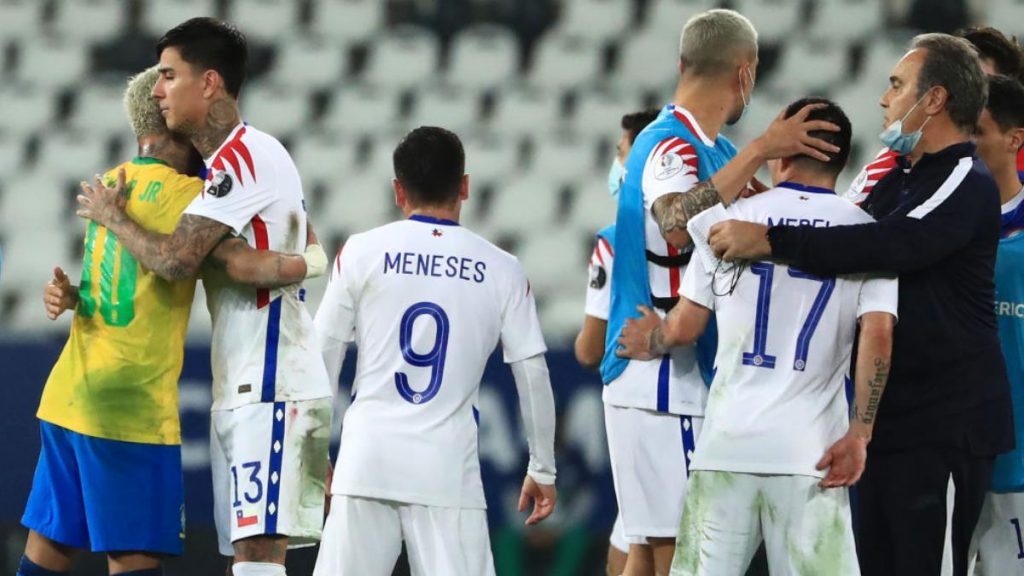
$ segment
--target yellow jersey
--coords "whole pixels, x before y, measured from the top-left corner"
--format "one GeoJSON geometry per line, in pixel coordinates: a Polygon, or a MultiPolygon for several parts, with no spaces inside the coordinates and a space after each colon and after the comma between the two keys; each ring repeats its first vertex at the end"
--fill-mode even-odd
{"type": "MultiPolygon", "coordinates": [[[[45,385],[37,416],[43,420],[85,435],[121,441],[168,445],[181,444],[177,386],[183,361],[183,349],[195,286],[195,279],[170,283],[143,267],[106,228],[90,221],[87,227],[79,299],[68,340],[45,385]]],[[[201,192],[201,180],[180,174],[158,159],[140,157],[121,165],[126,171],[128,197],[126,213],[146,230],[167,234],[174,230],[184,209],[201,192]]],[[[109,187],[116,180],[118,167],[103,176],[109,187]]]]}

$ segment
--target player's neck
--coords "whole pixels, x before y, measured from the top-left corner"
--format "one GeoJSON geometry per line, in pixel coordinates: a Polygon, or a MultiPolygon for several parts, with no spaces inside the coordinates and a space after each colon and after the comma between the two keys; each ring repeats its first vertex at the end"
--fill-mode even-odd
{"type": "Polygon", "coordinates": [[[147,135],[138,139],[139,148],[137,153],[140,157],[157,159],[163,161],[176,171],[183,174],[189,173],[189,149],[173,139],[168,133],[164,135],[147,135]]]}
{"type": "Polygon", "coordinates": [[[452,206],[430,206],[410,207],[404,210],[405,217],[408,218],[415,215],[420,216],[443,220],[449,220],[455,222],[459,222],[460,218],[461,207],[460,203],[452,206]]]}
{"type": "Polygon", "coordinates": [[[203,124],[190,131],[189,135],[192,143],[204,159],[209,159],[213,154],[225,141],[234,128],[241,122],[237,103],[233,98],[222,96],[214,100],[209,107],[203,124]]]}
{"type": "Polygon", "coordinates": [[[714,141],[728,118],[730,113],[727,103],[732,101],[733,97],[726,88],[709,81],[687,79],[685,83],[681,80],[677,85],[672,103],[685,109],[693,116],[700,128],[708,138],[714,141]]]}
{"type": "Polygon", "coordinates": [[[969,137],[953,124],[948,117],[934,117],[925,128],[918,144],[909,156],[912,167],[926,154],[932,154],[942,151],[950,146],[968,141],[969,137]]]}
{"type": "Polygon", "coordinates": [[[798,172],[792,172],[786,176],[785,181],[808,187],[821,188],[835,191],[836,177],[833,175],[822,174],[811,170],[803,170],[798,172]]]}
{"type": "Polygon", "coordinates": [[[1014,198],[1021,191],[1022,183],[1015,164],[1015,156],[1002,166],[992,170],[993,175],[999,188],[1001,204],[1005,204],[1014,198]]]}

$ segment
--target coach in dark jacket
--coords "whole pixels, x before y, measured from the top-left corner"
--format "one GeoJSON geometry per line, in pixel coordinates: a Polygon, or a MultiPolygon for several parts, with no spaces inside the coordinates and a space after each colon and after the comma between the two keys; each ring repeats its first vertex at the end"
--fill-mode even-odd
{"type": "Polygon", "coordinates": [[[976,156],[970,138],[987,97],[987,80],[969,43],[941,33],[916,37],[910,50],[894,68],[881,104],[885,111],[884,143],[904,156],[900,166],[879,180],[864,208],[879,221],[873,224],[827,228],[775,226],[769,230],[760,225],[731,221],[712,231],[711,244],[726,260],[775,258],[821,274],[885,271],[900,274],[899,319],[895,330],[892,368],[868,452],[867,468],[858,486],[858,553],[864,576],[939,575],[943,553],[947,483],[951,474],[957,491],[952,526],[954,575],[966,575],[969,544],[991,476],[994,456],[1014,447],[1009,387],[996,331],[993,272],[1000,222],[999,189],[984,164],[976,156]]]}

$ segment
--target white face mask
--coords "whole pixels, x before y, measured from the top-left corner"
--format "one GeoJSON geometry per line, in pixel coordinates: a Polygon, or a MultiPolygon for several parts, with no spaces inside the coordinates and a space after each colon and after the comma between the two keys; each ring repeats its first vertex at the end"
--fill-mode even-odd
{"type": "Polygon", "coordinates": [[[609,192],[613,198],[617,197],[620,191],[625,174],[625,168],[617,156],[613,161],[609,171],[607,183],[609,192]]]}
{"type": "Polygon", "coordinates": [[[754,85],[754,79],[749,67],[746,70],[746,72],[750,83],[749,96],[744,95],[742,84],[742,73],[740,73],[740,86],[741,98],[743,102],[743,107],[739,116],[732,122],[730,124],[737,122],[743,117],[752,100],[752,92],[754,85]]]}

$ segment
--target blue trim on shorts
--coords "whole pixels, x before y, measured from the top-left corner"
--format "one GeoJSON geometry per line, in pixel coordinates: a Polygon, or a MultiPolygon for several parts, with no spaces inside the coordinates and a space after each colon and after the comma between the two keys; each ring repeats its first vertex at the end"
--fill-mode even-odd
{"type": "Polygon", "coordinates": [[[52,540],[76,548],[88,548],[95,552],[139,551],[180,556],[184,537],[184,495],[180,446],[126,442],[87,436],[47,422],[40,421],[41,449],[32,487],[22,520],[23,525],[52,540]]]}
{"type": "Polygon", "coordinates": [[[680,426],[686,470],[686,474],[689,479],[691,472],[691,463],[692,455],[695,449],[695,440],[693,422],[692,416],[680,416],[680,426]]]}
{"type": "Polygon", "coordinates": [[[268,484],[265,516],[265,534],[277,534],[277,525],[279,509],[279,498],[284,446],[285,426],[285,402],[274,402],[273,417],[268,475],[268,484]]]}

